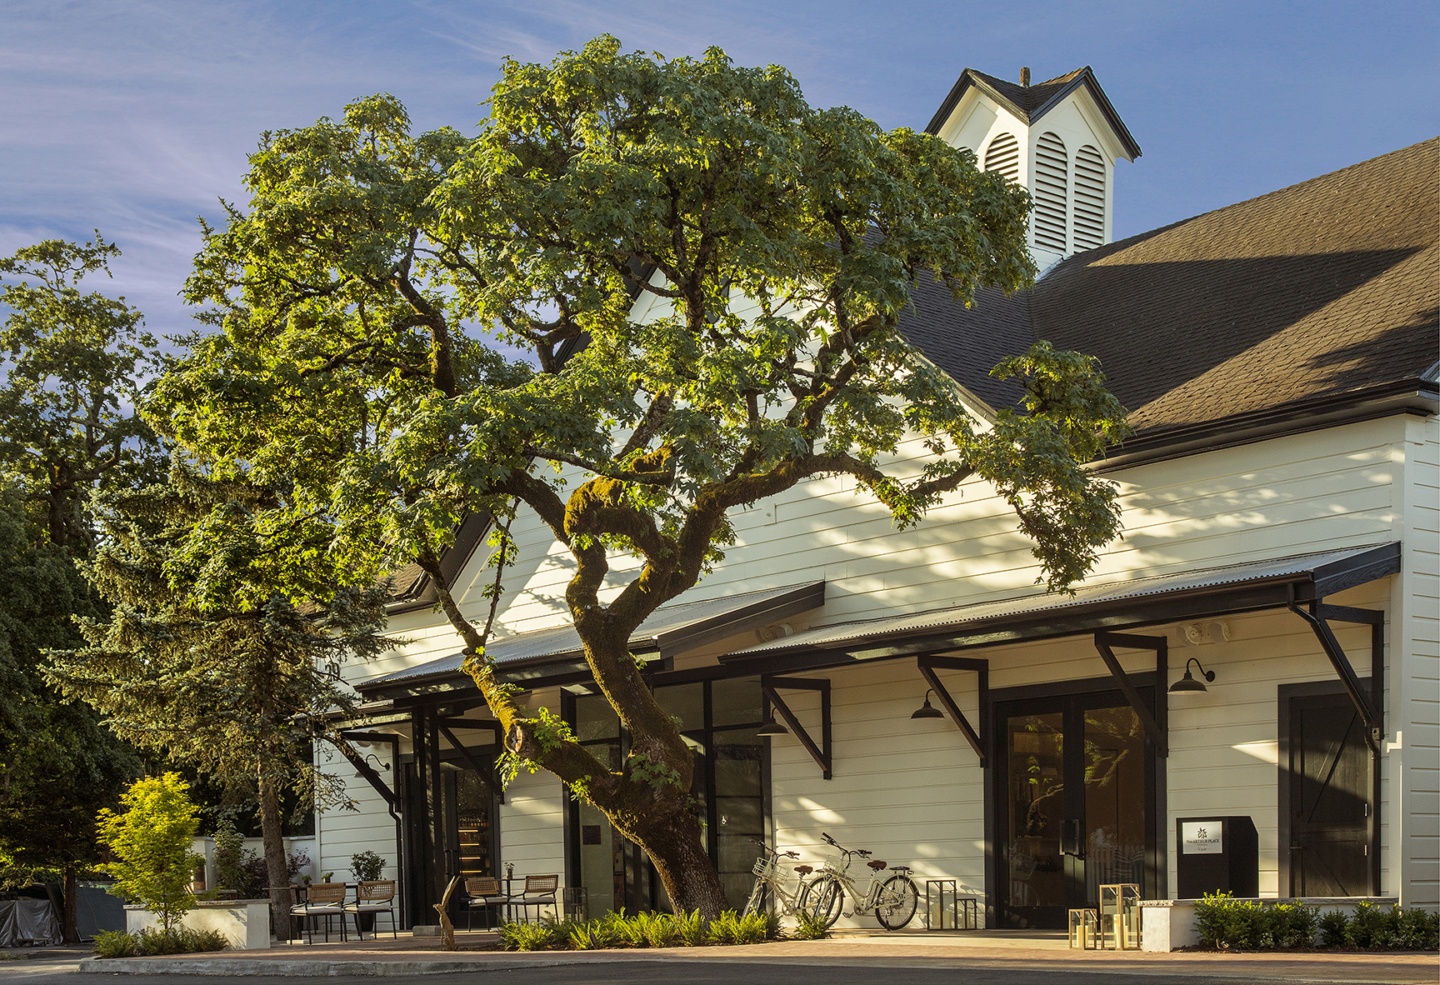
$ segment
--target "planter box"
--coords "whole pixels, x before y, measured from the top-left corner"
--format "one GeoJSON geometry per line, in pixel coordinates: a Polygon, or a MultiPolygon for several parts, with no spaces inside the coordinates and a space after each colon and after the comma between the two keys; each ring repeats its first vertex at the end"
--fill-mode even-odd
{"type": "MultiPolygon", "coordinates": [[[[202,901],[181,919],[180,925],[195,930],[217,931],[225,936],[235,950],[268,949],[271,945],[269,908],[269,900],[236,900],[232,901],[202,901]]],[[[125,907],[127,930],[132,933],[145,929],[159,930],[160,918],[143,907],[131,905],[125,907]]]]}
{"type": "MultiPolygon", "coordinates": [[[[1195,905],[1199,901],[1191,899],[1172,900],[1142,900],[1139,904],[1141,915],[1141,950],[1153,952],[1167,952],[1200,945],[1195,905]]],[[[1343,898],[1262,898],[1255,901],[1268,904],[1281,903],[1299,903],[1316,908],[1322,913],[1337,910],[1353,915],[1357,903],[1364,901],[1383,906],[1393,906],[1398,901],[1396,897],[1347,897],[1343,898]]]]}

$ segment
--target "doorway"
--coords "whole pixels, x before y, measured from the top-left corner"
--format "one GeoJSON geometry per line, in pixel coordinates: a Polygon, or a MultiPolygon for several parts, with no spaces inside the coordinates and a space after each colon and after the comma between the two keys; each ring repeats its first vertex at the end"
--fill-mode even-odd
{"type": "Polygon", "coordinates": [[[1285,742],[1279,792],[1281,845],[1289,847],[1282,857],[1282,881],[1291,896],[1348,897],[1374,894],[1378,881],[1377,820],[1374,813],[1376,779],[1373,758],[1364,738],[1362,719],[1346,693],[1329,683],[1320,687],[1300,685],[1280,689],[1281,733],[1285,742]]]}
{"type": "MultiPolygon", "coordinates": [[[[996,788],[997,880],[995,891],[1002,926],[1064,928],[1070,908],[1096,907],[1100,884],[1138,883],[1143,898],[1153,889],[1150,860],[1154,858],[1155,773],[1153,752],[1138,715],[1117,690],[1020,698],[995,705],[997,776],[996,788]]],[[[1153,701],[1153,688],[1141,688],[1142,697],[1153,701]]]]}

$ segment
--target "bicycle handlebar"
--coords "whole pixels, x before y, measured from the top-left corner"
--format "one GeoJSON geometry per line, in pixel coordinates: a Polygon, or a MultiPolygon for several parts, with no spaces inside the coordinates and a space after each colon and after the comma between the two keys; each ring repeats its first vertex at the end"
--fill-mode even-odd
{"type": "Polygon", "coordinates": [[[822,837],[824,841],[844,854],[848,856],[852,855],[863,858],[869,858],[873,853],[869,850],[848,850],[839,845],[828,833],[822,832],[822,837]]]}
{"type": "Polygon", "coordinates": [[[798,853],[792,850],[781,852],[771,847],[761,840],[752,838],[751,841],[767,853],[777,858],[782,857],[797,859],[800,857],[798,853]]]}

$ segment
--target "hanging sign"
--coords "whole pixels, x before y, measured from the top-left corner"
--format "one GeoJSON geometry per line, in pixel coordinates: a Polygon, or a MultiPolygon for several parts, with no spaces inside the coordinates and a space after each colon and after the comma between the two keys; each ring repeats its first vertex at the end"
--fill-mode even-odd
{"type": "Polygon", "coordinates": [[[1197,854],[1223,854],[1223,821],[1215,819],[1206,821],[1182,822],[1181,829],[1182,854],[1190,855],[1197,854]]]}

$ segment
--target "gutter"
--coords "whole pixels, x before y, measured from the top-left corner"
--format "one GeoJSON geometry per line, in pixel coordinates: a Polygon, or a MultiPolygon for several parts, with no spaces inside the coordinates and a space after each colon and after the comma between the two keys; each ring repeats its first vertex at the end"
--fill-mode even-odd
{"type": "Polygon", "coordinates": [[[1093,464],[1094,472],[1104,473],[1285,436],[1404,414],[1427,417],[1440,413],[1440,388],[1434,381],[1409,380],[1342,395],[1308,399],[1281,407],[1148,433],[1124,442],[1093,464]]]}

